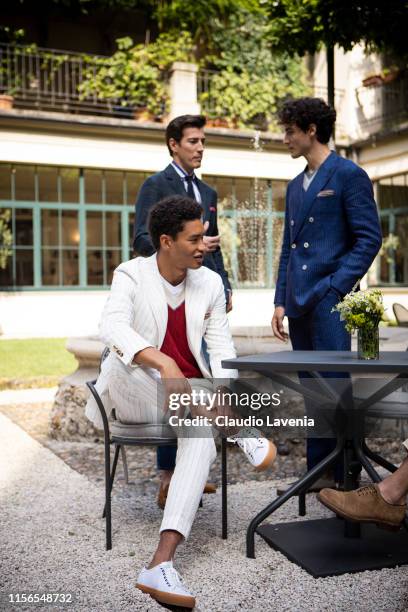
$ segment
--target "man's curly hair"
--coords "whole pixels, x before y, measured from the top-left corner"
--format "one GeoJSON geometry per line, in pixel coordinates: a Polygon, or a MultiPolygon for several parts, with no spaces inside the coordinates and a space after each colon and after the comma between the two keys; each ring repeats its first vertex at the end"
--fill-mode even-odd
{"type": "Polygon", "coordinates": [[[333,128],[336,120],[336,111],[323,100],[319,98],[303,97],[285,102],[278,113],[279,123],[286,125],[296,124],[305,134],[311,124],[316,124],[316,137],[319,142],[324,144],[328,143],[333,132],[333,128]]]}
{"type": "Polygon", "coordinates": [[[194,200],[186,196],[174,195],[165,198],[161,200],[152,207],[150,212],[148,226],[152,242],[157,251],[160,247],[160,236],[164,234],[168,235],[175,239],[178,233],[183,231],[185,222],[200,219],[203,213],[202,207],[194,200]]]}

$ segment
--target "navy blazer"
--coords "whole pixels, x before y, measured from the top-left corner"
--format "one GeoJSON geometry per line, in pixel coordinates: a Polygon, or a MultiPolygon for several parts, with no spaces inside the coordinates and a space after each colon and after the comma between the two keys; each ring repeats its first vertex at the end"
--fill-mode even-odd
{"type": "Polygon", "coordinates": [[[319,169],[306,192],[303,188],[303,172],[289,183],[286,195],[285,222],[283,241],[275,295],[275,304],[284,306],[286,316],[298,317],[312,309],[332,287],[341,297],[351,291],[356,282],[364,276],[382,245],[382,237],[377,208],[374,200],[372,184],[366,172],[350,160],[331,152],[319,169]]]}
{"type": "MultiPolygon", "coordinates": [[[[170,163],[164,170],[149,177],[143,184],[138,194],[135,207],[135,216],[134,237],[133,248],[139,255],[150,256],[155,252],[147,227],[149,210],[152,206],[165,197],[176,194],[187,196],[182,180],[170,163]]],[[[204,213],[204,222],[209,220],[208,236],[218,236],[217,215],[217,192],[205,183],[197,178],[196,183],[201,196],[201,203],[204,213]]],[[[220,275],[226,292],[231,289],[227,273],[225,269],[221,250],[219,246],[214,252],[205,254],[203,265],[216,272],[220,275]]]]}

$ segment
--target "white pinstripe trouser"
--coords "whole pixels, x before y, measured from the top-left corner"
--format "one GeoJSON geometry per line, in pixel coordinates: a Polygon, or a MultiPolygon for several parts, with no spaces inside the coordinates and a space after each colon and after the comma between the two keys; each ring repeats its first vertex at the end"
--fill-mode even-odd
{"type": "MultiPolygon", "coordinates": [[[[216,457],[216,449],[211,428],[203,428],[203,437],[179,437],[175,471],[171,480],[160,532],[167,530],[173,530],[177,531],[187,538],[190,532],[209,472],[211,465],[216,457]]],[[[163,422],[163,413],[158,406],[158,386],[157,381],[151,374],[151,369],[139,367],[135,369],[126,366],[116,359],[109,377],[109,392],[118,420],[127,423],[158,423],[163,422]]],[[[203,388],[207,391],[212,390],[211,382],[204,379],[191,379],[190,383],[193,389],[203,388]]]]}

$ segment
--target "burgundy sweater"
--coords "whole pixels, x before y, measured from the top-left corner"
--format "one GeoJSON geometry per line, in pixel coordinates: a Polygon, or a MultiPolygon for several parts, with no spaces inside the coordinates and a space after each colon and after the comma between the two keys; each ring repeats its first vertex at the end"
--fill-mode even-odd
{"type": "Polygon", "coordinates": [[[186,378],[202,378],[203,376],[194,356],[191,351],[188,344],[187,338],[185,308],[185,301],[174,310],[168,305],[168,320],[165,338],[160,349],[165,354],[174,359],[180,369],[186,378]]]}

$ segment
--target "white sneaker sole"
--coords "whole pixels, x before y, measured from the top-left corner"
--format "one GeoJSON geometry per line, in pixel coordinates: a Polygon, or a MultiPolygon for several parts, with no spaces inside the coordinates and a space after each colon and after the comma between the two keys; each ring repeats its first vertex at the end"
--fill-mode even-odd
{"type": "Polygon", "coordinates": [[[269,440],[269,448],[266,456],[260,465],[256,466],[255,469],[257,471],[263,471],[269,468],[271,464],[275,461],[277,453],[277,448],[274,443],[269,440]]]}
{"type": "Polygon", "coordinates": [[[148,586],[140,583],[136,583],[136,587],[144,593],[150,595],[151,597],[159,602],[166,604],[189,608],[194,608],[195,604],[195,599],[193,596],[189,596],[179,595],[158,590],[148,586]]]}

